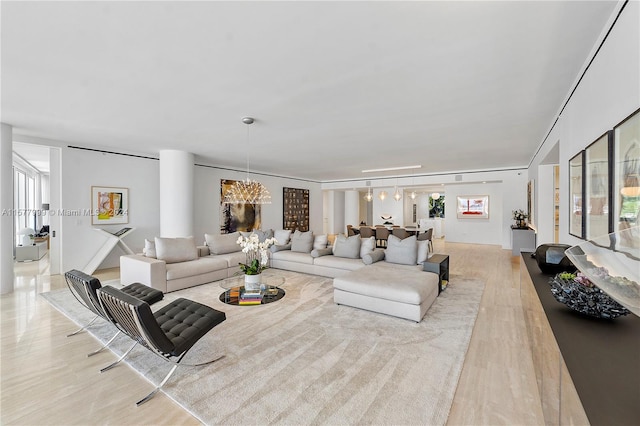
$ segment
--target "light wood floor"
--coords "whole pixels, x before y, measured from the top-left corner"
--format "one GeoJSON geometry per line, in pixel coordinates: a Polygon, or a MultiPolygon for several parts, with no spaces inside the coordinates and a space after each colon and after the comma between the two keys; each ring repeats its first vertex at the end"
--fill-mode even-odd
{"type": "MultiPolygon", "coordinates": [[[[85,355],[100,345],[86,332],[67,339],[66,334],[78,328],[37,294],[66,286],[61,276],[48,276],[47,261],[15,264],[16,281],[14,293],[2,296],[0,301],[1,327],[1,375],[0,424],[12,425],[113,424],[200,424],[197,420],[162,393],[141,407],[136,407],[134,402],[154,389],[152,385],[124,364],[104,374],[99,374],[98,369],[117,359],[109,350],[90,358],[85,355]]],[[[450,254],[451,274],[482,278],[487,284],[448,422],[449,425],[544,425],[519,294],[519,258],[497,246],[449,243],[435,239],[435,252],[450,254]]],[[[102,280],[118,278],[119,270],[99,270],[95,275],[102,280]]]]}

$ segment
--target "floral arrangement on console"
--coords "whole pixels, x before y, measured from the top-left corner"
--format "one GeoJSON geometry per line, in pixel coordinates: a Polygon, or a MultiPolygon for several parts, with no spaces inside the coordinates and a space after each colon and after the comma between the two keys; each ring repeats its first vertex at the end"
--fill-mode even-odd
{"type": "Polygon", "coordinates": [[[519,210],[513,210],[512,212],[512,216],[515,221],[516,221],[516,227],[521,228],[525,228],[527,227],[526,222],[525,222],[528,217],[528,215],[521,209],[517,209],[519,210]]]}
{"type": "Polygon", "coordinates": [[[276,243],[276,238],[269,238],[262,242],[259,241],[259,237],[254,232],[247,237],[241,235],[236,242],[242,247],[242,252],[246,254],[246,263],[239,263],[240,268],[245,275],[259,275],[264,270],[268,268],[268,250],[270,246],[276,243]]]}

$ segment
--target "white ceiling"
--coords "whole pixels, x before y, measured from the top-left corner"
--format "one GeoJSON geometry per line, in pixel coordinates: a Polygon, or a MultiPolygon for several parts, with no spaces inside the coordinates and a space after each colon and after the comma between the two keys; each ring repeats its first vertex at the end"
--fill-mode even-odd
{"type": "Polygon", "coordinates": [[[526,167],[545,136],[617,3],[612,1],[468,2],[2,2],[1,120],[14,126],[14,134],[59,140],[72,145],[127,152],[156,154],[161,149],[178,149],[196,153],[198,163],[245,169],[248,150],[252,170],[320,181],[375,177],[361,174],[362,169],[421,164],[423,169],[394,174],[421,174],[526,167]],[[257,122],[247,129],[240,117],[254,116],[257,122]]]}

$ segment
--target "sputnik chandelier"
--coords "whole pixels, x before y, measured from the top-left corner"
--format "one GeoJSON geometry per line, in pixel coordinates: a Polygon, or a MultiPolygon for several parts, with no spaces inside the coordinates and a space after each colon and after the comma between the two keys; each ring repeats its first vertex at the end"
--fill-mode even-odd
{"type": "MultiPolygon", "coordinates": [[[[223,199],[223,204],[271,204],[271,197],[269,192],[264,185],[254,180],[249,179],[249,146],[247,146],[247,176],[245,180],[237,181],[227,189],[223,199]]],[[[254,123],[254,119],[250,117],[244,117],[241,121],[245,124],[250,125],[254,123]]],[[[247,142],[249,132],[247,127],[247,142]]]]}

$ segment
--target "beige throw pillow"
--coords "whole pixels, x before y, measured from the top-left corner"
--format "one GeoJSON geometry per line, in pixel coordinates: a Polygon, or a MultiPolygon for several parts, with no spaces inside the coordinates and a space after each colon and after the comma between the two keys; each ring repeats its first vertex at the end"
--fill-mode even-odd
{"type": "Polygon", "coordinates": [[[236,252],[241,251],[241,248],[237,241],[240,235],[239,231],[234,233],[224,234],[205,234],[205,242],[209,249],[212,254],[224,254],[236,252]]]}
{"type": "Polygon", "coordinates": [[[361,244],[359,235],[356,235],[349,237],[344,236],[346,235],[340,234],[336,238],[333,247],[333,255],[337,257],[349,258],[358,259],[360,255],[361,244]]]}
{"type": "Polygon", "coordinates": [[[314,237],[312,231],[302,232],[296,230],[291,237],[291,251],[294,252],[310,253],[313,248],[314,237]]]}
{"type": "Polygon", "coordinates": [[[385,252],[385,261],[392,263],[410,265],[417,265],[417,240],[416,236],[411,236],[402,240],[394,235],[389,235],[387,243],[387,248],[385,252]]]}
{"type": "Polygon", "coordinates": [[[167,263],[176,263],[198,259],[198,251],[193,237],[179,238],[167,238],[155,237],[155,243],[157,259],[165,261],[167,263]]]}

